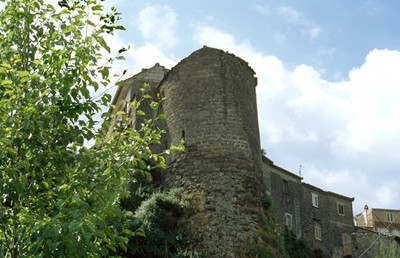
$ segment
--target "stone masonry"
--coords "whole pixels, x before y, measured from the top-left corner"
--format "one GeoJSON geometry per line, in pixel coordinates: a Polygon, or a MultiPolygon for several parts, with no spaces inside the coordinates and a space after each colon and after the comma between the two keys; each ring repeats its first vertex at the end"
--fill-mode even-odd
{"type": "Polygon", "coordinates": [[[187,152],[174,155],[168,172],[165,178],[165,185],[169,187],[182,187],[197,200],[197,212],[188,221],[196,244],[195,248],[208,257],[236,257],[239,249],[256,234],[260,220],[261,200],[263,196],[259,134],[258,127],[254,71],[240,58],[220,50],[204,47],[183,60],[169,72],[159,86],[159,90],[166,99],[163,109],[168,118],[167,127],[171,143],[177,145],[184,138],[187,152]]]}

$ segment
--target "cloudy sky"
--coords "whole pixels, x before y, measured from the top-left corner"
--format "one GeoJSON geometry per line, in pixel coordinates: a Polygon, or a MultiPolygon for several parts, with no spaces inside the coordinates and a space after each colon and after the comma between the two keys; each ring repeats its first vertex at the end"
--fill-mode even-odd
{"type": "MultiPolygon", "coordinates": [[[[195,1],[173,0],[109,0],[105,3],[108,9],[113,5],[123,14],[122,23],[127,29],[107,39],[114,50],[127,46],[131,47],[126,56],[126,62],[115,64],[115,70],[128,69],[127,77],[134,75],[142,69],[151,67],[157,62],[168,68],[172,67],[180,60],[204,45],[229,51],[248,61],[258,76],[257,96],[261,143],[268,156],[277,165],[298,175],[300,166],[303,181],[324,189],[355,198],[353,209],[355,214],[361,212],[365,204],[375,208],[400,209],[400,14],[400,1],[396,0],[299,0],[295,1],[285,0],[209,0],[195,1]]],[[[113,95],[116,86],[107,91],[113,95]]],[[[54,4],[57,0],[48,0],[54,4]]]]}
{"type": "Polygon", "coordinates": [[[180,60],[204,45],[229,51],[245,59],[256,72],[259,83],[257,87],[259,122],[262,146],[274,163],[298,175],[300,165],[304,182],[313,184],[323,189],[355,198],[354,213],[360,213],[365,204],[375,208],[400,209],[400,15],[400,1],[346,0],[307,0],[289,1],[255,0],[183,1],[141,0],[127,1],[117,0],[112,3],[123,13],[123,20],[126,30],[109,39],[113,46],[130,45],[126,63],[119,66],[128,69],[128,74],[133,75],[143,67],[148,68],[158,62],[168,68],[172,67],[180,60]]]}

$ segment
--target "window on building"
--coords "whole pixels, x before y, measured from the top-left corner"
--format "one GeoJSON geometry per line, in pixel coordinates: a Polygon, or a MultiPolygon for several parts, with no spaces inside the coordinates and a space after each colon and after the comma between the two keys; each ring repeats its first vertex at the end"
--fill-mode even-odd
{"type": "Polygon", "coordinates": [[[285,224],[288,229],[292,229],[293,228],[293,224],[292,215],[288,213],[285,213],[285,224]]]}
{"type": "Polygon", "coordinates": [[[320,240],[322,239],[321,236],[321,228],[319,224],[315,224],[314,227],[314,236],[316,240],[320,240]]]}
{"type": "Polygon", "coordinates": [[[345,215],[344,204],[342,203],[337,203],[337,210],[338,214],[343,216],[345,215]]]}
{"type": "Polygon", "coordinates": [[[289,185],[287,180],[283,180],[283,192],[287,194],[289,194],[289,185]]]}
{"type": "Polygon", "coordinates": [[[312,194],[312,205],[315,207],[319,207],[318,196],[317,194],[313,193],[312,194]]]}
{"type": "Polygon", "coordinates": [[[351,240],[351,238],[349,234],[344,233],[342,236],[343,248],[343,255],[346,257],[351,257],[352,253],[351,240]]]}
{"type": "Polygon", "coordinates": [[[389,213],[391,212],[387,213],[387,221],[389,222],[393,222],[394,218],[393,213],[389,213]]]}

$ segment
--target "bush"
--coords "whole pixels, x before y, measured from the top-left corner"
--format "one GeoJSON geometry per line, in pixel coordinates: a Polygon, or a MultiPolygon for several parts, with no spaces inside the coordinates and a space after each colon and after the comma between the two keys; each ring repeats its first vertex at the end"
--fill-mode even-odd
{"type": "MultiPolygon", "coordinates": [[[[128,251],[123,255],[126,257],[189,257],[193,255],[186,250],[189,244],[187,238],[188,230],[180,223],[180,219],[190,211],[189,204],[184,198],[181,190],[174,189],[166,192],[156,192],[150,195],[136,210],[133,217],[132,230],[140,228],[144,231],[144,236],[139,234],[131,238],[128,245],[128,251]]],[[[135,196],[134,199],[139,197],[135,196]]]]}
{"type": "Polygon", "coordinates": [[[304,258],[311,257],[311,251],[307,245],[306,241],[302,238],[298,239],[297,238],[293,232],[288,230],[286,227],[284,230],[284,237],[285,247],[288,257],[299,258],[304,258]]]}

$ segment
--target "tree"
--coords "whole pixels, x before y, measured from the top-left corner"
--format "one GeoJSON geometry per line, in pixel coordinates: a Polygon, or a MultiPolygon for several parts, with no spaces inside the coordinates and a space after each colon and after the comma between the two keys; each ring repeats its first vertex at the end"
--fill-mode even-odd
{"type": "MultiPolygon", "coordinates": [[[[128,229],[130,214],[119,205],[121,199],[129,195],[126,186],[133,179],[135,173],[149,174],[152,167],[165,167],[164,157],[151,152],[150,145],[160,143],[161,130],[153,127],[158,117],[148,119],[141,129],[113,130],[107,122],[99,130],[94,115],[101,110],[102,105],[109,105],[111,97],[106,93],[96,100],[89,93],[109,84],[110,80],[110,65],[116,59],[122,59],[121,55],[126,49],[120,49],[114,58],[104,58],[104,52],[111,56],[111,51],[104,37],[124,28],[117,24],[120,15],[113,7],[108,15],[103,13],[102,0],[60,0],[57,7],[40,0],[0,0],[5,6],[0,12],[0,209],[0,256],[11,257],[92,257],[107,256],[119,248],[126,249],[128,237],[136,233],[128,229]],[[92,148],[87,146],[89,140],[96,140],[96,147],[92,148]],[[104,137],[110,129],[114,133],[109,137],[104,137]],[[100,64],[100,60],[106,60],[105,64],[100,64]]],[[[140,108],[140,101],[128,104],[140,108]]],[[[110,118],[105,115],[106,121],[110,118]]]]}

